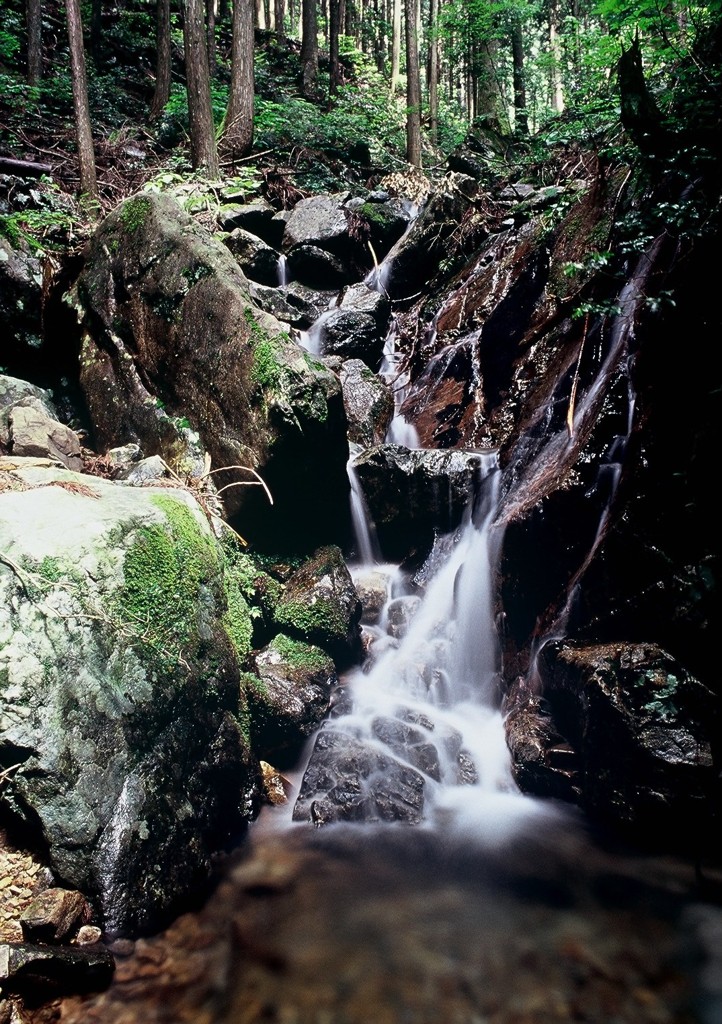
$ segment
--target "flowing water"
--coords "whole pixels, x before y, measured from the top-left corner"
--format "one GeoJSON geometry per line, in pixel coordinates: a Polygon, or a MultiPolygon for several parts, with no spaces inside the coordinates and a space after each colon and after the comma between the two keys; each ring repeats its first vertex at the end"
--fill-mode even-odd
{"type": "MultiPolygon", "coordinates": [[[[350,567],[360,589],[374,587],[381,595],[375,620],[367,622],[368,657],[340,680],[330,718],[309,744],[286,806],[265,810],[244,848],[230,861],[218,890],[200,913],[185,915],[166,932],[121,953],[116,979],[108,993],[64,1001],[62,1024],[399,1024],[719,1024],[722,1019],[722,912],[702,891],[693,865],[622,847],[593,832],[575,810],[521,795],[512,779],[499,702],[499,651],[495,620],[495,563],[508,511],[535,498],[534,479],[502,476],[493,451],[476,453],[478,480],[464,520],[454,533],[438,536],[424,566],[411,575],[384,560],[353,465],[349,463],[355,559],[350,567]],[[350,775],[342,780],[324,764],[314,769],[322,741],[343,752],[350,775]]],[[[416,448],[418,441],[398,413],[408,383],[389,335],[381,370],[398,397],[389,438],[416,448]]],[[[538,443],[533,472],[567,455],[572,438],[566,428],[538,443]]],[[[579,400],[572,433],[580,432],[603,391],[604,363],[598,382],[579,400]]],[[[624,443],[623,437],[608,464],[613,488],[624,443]]],[[[315,348],[319,335],[312,330],[303,342],[315,348]]],[[[624,325],[612,342],[622,344],[624,325]]]]}

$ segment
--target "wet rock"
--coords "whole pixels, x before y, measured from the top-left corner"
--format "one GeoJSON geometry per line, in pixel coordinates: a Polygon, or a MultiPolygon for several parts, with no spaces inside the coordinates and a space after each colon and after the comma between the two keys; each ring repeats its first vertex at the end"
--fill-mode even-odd
{"type": "Polygon", "coordinates": [[[0,945],[0,978],[11,990],[36,994],[41,991],[48,997],[66,992],[93,991],[105,988],[111,981],[115,966],[112,955],[106,948],[82,949],[75,947],[41,946],[23,943],[0,945]]]}
{"type": "Polygon", "coordinates": [[[401,639],[407,632],[415,614],[421,603],[421,598],[417,596],[397,597],[389,603],[387,614],[388,618],[388,633],[396,639],[401,639]]]}
{"type": "Polygon", "coordinates": [[[417,769],[437,781],[441,781],[441,771],[438,751],[421,730],[395,718],[378,716],[372,723],[371,729],[374,736],[388,747],[396,755],[405,761],[409,761],[417,769]]]}
{"type": "Polygon", "coordinates": [[[394,410],[394,404],[391,389],[385,381],[360,359],[351,359],[343,362],[339,375],[348,422],[349,441],[366,448],[384,443],[394,410]]]}
{"type": "MultiPolygon", "coordinates": [[[[81,384],[94,426],[94,444],[100,449],[137,442],[149,456],[160,455],[178,475],[199,475],[198,452],[208,451],[214,469],[251,465],[267,484],[275,502],[271,507],[261,486],[235,486],[225,489],[223,500],[229,516],[242,518],[241,535],[259,542],[282,537],[335,538],[347,507],[347,446],[341,389],[337,378],[316,361],[311,361],[274,318],[253,306],[248,281],[227,249],[166,196],[151,194],[129,198],[103,221],[90,242],[85,265],[72,296],[82,322],[81,384]]],[[[249,473],[236,469],[215,478],[219,486],[249,481],[249,473]]]]}
{"type": "Polygon", "coordinates": [[[47,853],[55,876],[90,897],[108,933],[135,933],[161,925],[193,893],[209,881],[211,854],[255,814],[258,798],[257,767],[240,727],[238,650],[252,628],[237,602],[228,615],[229,591],[224,552],[200,507],[185,489],[126,486],[100,478],[36,467],[31,463],[12,472],[28,489],[0,491],[0,550],[21,572],[0,565],[0,747],[7,764],[19,766],[0,787],[2,811],[19,819],[47,853]]]}
{"type": "Polygon", "coordinates": [[[355,575],[354,584],[362,606],[361,623],[366,624],[372,624],[378,622],[386,603],[389,590],[390,579],[388,574],[381,571],[373,570],[355,575]]]}
{"type": "MultiPolygon", "coordinates": [[[[690,841],[705,826],[717,780],[711,743],[717,729],[717,714],[713,694],[657,645],[624,643],[594,645],[566,642],[547,643],[541,654],[540,669],[543,691],[554,727],[536,735],[542,758],[553,768],[578,758],[578,768],[572,777],[582,805],[590,814],[645,836],[666,836],[669,821],[673,820],[690,841]]],[[[514,744],[518,778],[524,777],[524,749],[514,744]]],[[[532,749],[530,759],[538,761],[541,755],[532,749]]]]}
{"type": "Polygon", "coordinates": [[[282,775],[271,765],[265,761],[261,760],[260,763],[262,777],[264,796],[267,802],[274,806],[279,806],[288,802],[288,797],[286,791],[286,784],[282,775]]]}
{"type": "Polygon", "coordinates": [[[341,356],[344,360],[353,359],[360,359],[373,371],[377,370],[381,361],[384,339],[372,315],[354,310],[338,308],[330,311],[324,315],[321,337],[321,346],[324,354],[341,356]]]}
{"type": "Polygon", "coordinates": [[[367,450],[353,459],[353,467],[360,480],[371,517],[374,523],[383,552],[388,559],[401,560],[414,550],[429,546],[436,531],[447,532],[458,525],[474,491],[479,469],[479,455],[472,452],[456,451],[411,450],[398,445],[381,445],[367,450]]]}
{"type": "Polygon", "coordinates": [[[250,279],[263,285],[274,287],[279,284],[279,254],[276,250],[248,231],[241,228],[235,228],[223,242],[232,254],[243,271],[250,279]]]}
{"type": "Polygon", "coordinates": [[[409,222],[408,206],[398,200],[374,198],[372,193],[365,202],[358,204],[353,211],[355,217],[362,223],[361,234],[365,235],[373,250],[377,261],[383,259],[391,248],[402,236],[406,230],[409,222]]]}
{"type": "Polygon", "coordinates": [[[382,293],[369,287],[366,283],[362,282],[348,286],[344,291],[339,305],[341,309],[349,309],[372,316],[379,331],[385,332],[389,319],[391,308],[388,298],[382,293]]]}
{"type": "Polygon", "coordinates": [[[30,397],[23,399],[13,407],[9,414],[10,446],[13,455],[33,457],[46,457],[56,460],[70,470],[80,470],[82,466],[80,443],[77,434],[68,427],[47,415],[43,404],[39,399],[30,397]]]}
{"type": "Polygon", "coordinates": [[[42,272],[38,258],[20,248],[14,248],[4,236],[0,238],[0,318],[3,322],[5,335],[3,353],[3,365],[8,367],[13,373],[32,372],[34,363],[37,370],[38,353],[42,345],[42,326],[41,321],[42,299],[42,272]]]}
{"type": "Polygon", "coordinates": [[[340,821],[374,822],[379,821],[417,824],[421,821],[424,801],[424,776],[415,769],[403,764],[356,739],[327,728],[319,732],[293,812],[293,820],[310,822],[319,825],[340,821]]]}
{"type": "Polygon", "coordinates": [[[320,646],[331,655],[338,664],[346,665],[358,655],[360,648],[360,629],[361,605],[351,577],[338,547],[327,546],[317,550],[314,554],[288,581],[284,592],[275,610],[275,619],[277,626],[292,637],[320,646]]]}
{"type": "Polygon", "coordinates": [[[281,634],[275,637],[267,647],[251,656],[250,665],[259,682],[248,680],[245,689],[252,722],[251,729],[253,747],[261,757],[275,763],[292,764],[299,752],[302,744],[320,724],[329,708],[330,693],[337,680],[333,660],[318,647],[291,639],[281,634]]]}
{"type": "Polygon", "coordinates": [[[20,919],[24,935],[29,941],[59,943],[69,938],[80,926],[88,923],[92,915],[92,911],[86,899],[80,892],[59,888],[50,888],[37,896],[23,913],[20,919]]]}
{"type": "Polygon", "coordinates": [[[305,243],[298,245],[287,254],[287,262],[289,270],[295,279],[302,284],[317,290],[331,290],[340,288],[350,280],[351,272],[341,259],[316,245],[305,243]]]}

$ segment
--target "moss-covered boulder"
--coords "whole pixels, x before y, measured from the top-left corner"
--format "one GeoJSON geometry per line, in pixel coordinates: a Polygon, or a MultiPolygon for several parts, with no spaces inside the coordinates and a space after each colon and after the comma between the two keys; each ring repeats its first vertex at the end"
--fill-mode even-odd
{"type": "Polygon", "coordinates": [[[304,742],[320,725],[328,710],[331,691],[337,680],[334,664],[331,658],[318,647],[291,639],[280,633],[264,649],[252,655],[251,664],[254,674],[244,676],[245,693],[250,714],[253,747],[261,757],[280,767],[285,767],[294,763],[304,742]]]}
{"type": "MultiPolygon", "coordinates": [[[[336,537],[343,527],[347,503],[345,418],[338,379],[288,337],[276,319],[253,305],[247,279],[225,246],[192,220],[171,198],[141,194],[124,202],[102,222],[88,246],[84,269],[73,292],[83,328],[81,379],[99,447],[104,448],[137,441],[148,455],[161,454],[176,470],[196,472],[188,445],[199,436],[215,468],[245,466],[260,472],[275,499],[271,508],[261,487],[233,486],[223,494],[230,515],[241,517],[243,534],[261,542],[301,536],[312,547],[314,537],[336,537]]],[[[247,483],[254,478],[235,468],[214,478],[219,485],[247,483]]]]}
{"type": "Polygon", "coordinates": [[[156,928],[208,879],[211,855],[253,817],[258,799],[258,763],[248,744],[249,724],[239,697],[239,660],[250,652],[251,613],[224,553],[198,503],[185,489],[136,488],[12,458],[0,461],[0,765],[6,770],[0,795],[3,813],[21,820],[47,852],[57,880],[93,898],[108,932],[131,934],[156,928]]]}
{"type": "Polygon", "coordinates": [[[293,638],[319,646],[329,653],[339,665],[345,665],[360,654],[360,631],[361,605],[348,569],[339,548],[332,546],[326,546],[317,550],[290,578],[275,610],[275,621],[278,628],[293,638]]]}

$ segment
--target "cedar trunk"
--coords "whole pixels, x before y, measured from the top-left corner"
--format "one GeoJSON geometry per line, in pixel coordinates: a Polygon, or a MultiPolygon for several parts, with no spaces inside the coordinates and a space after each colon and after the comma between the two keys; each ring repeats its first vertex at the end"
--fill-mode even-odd
{"type": "Polygon", "coordinates": [[[234,0],[232,31],[231,80],[225,130],[223,138],[223,149],[228,151],[235,157],[245,156],[250,150],[253,140],[254,94],[254,66],[253,61],[254,39],[254,21],[255,5],[254,0],[234,0]]]}
{"type": "Polygon", "coordinates": [[[27,37],[27,79],[29,86],[37,85],[42,77],[42,33],[41,4],[40,0],[27,0],[26,13],[27,37]]]}
{"type": "Polygon", "coordinates": [[[204,9],[202,0],[184,0],[184,51],[189,114],[191,149],[191,160],[194,168],[205,167],[210,178],[218,178],[219,168],[212,112],[204,9]]]}
{"type": "Polygon", "coordinates": [[[157,119],[161,114],[170,97],[171,83],[171,45],[170,22],[170,0],[157,0],[156,7],[156,86],[150,110],[151,121],[157,119]]]}
{"type": "Polygon", "coordinates": [[[417,0],[405,0],[406,26],[407,68],[407,160],[413,167],[421,167],[421,95],[418,44],[417,0]]]}
{"type": "Polygon", "coordinates": [[[88,98],[85,56],[83,40],[83,30],[80,7],[80,0],[66,0],[66,4],[74,110],[76,121],[76,135],[78,151],[80,182],[80,191],[93,205],[97,200],[98,196],[95,161],[88,98]]]}
{"type": "Polygon", "coordinates": [[[311,100],[316,98],[319,66],[317,13],[316,0],[302,0],[302,40],[301,53],[302,75],[302,91],[305,98],[311,100]]]}

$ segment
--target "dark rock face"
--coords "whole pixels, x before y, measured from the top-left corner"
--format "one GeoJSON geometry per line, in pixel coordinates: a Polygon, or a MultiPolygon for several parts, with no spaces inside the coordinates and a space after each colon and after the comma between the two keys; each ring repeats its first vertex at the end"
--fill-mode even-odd
{"type": "Polygon", "coordinates": [[[231,232],[237,229],[242,229],[260,238],[269,245],[276,248],[280,245],[283,235],[285,225],[283,220],[278,219],[275,208],[263,200],[248,204],[228,204],[222,208],[218,217],[219,226],[225,231],[231,232]]]}
{"type": "Polygon", "coordinates": [[[562,795],[564,773],[571,790],[591,816],[631,829],[643,837],[659,836],[674,844],[675,836],[664,835],[671,823],[699,838],[707,826],[717,783],[712,742],[719,727],[713,694],[664,651],[654,645],[620,643],[597,645],[551,642],[544,647],[538,667],[548,715],[541,716],[533,701],[512,714],[539,724],[525,735],[524,723],[517,720],[511,727],[511,744],[517,776],[528,787],[562,795]]]}
{"type": "Polygon", "coordinates": [[[317,245],[303,243],[294,247],[288,254],[287,259],[288,267],[293,277],[306,286],[319,290],[328,290],[339,289],[351,280],[351,271],[341,259],[317,245]]]}
{"type": "Polygon", "coordinates": [[[402,822],[416,825],[421,821],[424,801],[424,780],[420,772],[395,760],[362,742],[326,727],[318,735],[293,813],[294,821],[306,821],[320,825],[336,821],[375,822],[402,822]]]}
{"type": "Polygon", "coordinates": [[[473,495],[479,467],[479,456],[472,452],[456,451],[410,450],[398,445],[380,445],[363,452],[353,460],[353,466],[361,483],[366,501],[377,532],[379,541],[386,557],[401,560],[413,550],[428,548],[436,530],[447,532],[458,525],[473,495]]]}
{"type": "Polygon", "coordinates": [[[71,992],[90,992],[105,989],[110,982],[115,968],[114,959],[108,950],[101,946],[86,949],[69,946],[51,946],[22,943],[0,944],[0,978],[4,987],[16,992],[20,992],[37,999],[39,991],[47,999],[71,992]]]}
{"type": "MultiPolygon", "coordinates": [[[[129,442],[138,442],[147,455],[159,454],[178,471],[200,476],[197,457],[189,451],[195,437],[211,455],[213,468],[247,465],[261,473],[275,499],[271,509],[260,487],[234,486],[224,493],[229,514],[241,517],[241,533],[262,543],[283,536],[327,537],[338,536],[347,505],[345,416],[338,379],[299,348],[270,316],[255,308],[250,298],[248,282],[228,251],[193,222],[172,200],[162,196],[138,196],[127,201],[104,221],[92,239],[76,293],[84,329],[81,381],[94,422],[96,443],[101,449],[129,442]]],[[[249,479],[248,473],[236,470],[214,477],[219,486],[249,479]]]]}
{"type": "Polygon", "coordinates": [[[332,309],[324,316],[321,337],[321,344],[324,354],[340,356],[345,359],[361,359],[371,370],[377,370],[381,361],[384,338],[378,329],[376,321],[372,315],[352,309],[332,309]]]}

